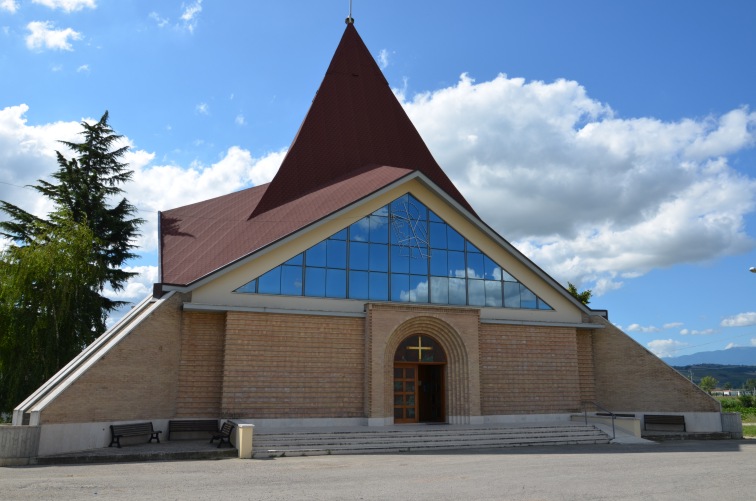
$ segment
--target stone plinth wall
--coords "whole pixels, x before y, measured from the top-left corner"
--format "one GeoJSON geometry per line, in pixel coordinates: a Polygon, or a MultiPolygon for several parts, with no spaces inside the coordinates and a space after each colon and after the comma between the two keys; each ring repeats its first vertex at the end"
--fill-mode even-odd
{"type": "Polygon", "coordinates": [[[37,456],[39,447],[40,435],[40,426],[20,426],[0,425],[0,466],[6,466],[25,465],[29,463],[29,458],[37,456]]]}

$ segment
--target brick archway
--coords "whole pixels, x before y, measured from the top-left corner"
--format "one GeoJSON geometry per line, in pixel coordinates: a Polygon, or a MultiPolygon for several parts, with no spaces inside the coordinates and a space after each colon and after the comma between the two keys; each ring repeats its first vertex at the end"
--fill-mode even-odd
{"type": "Polygon", "coordinates": [[[478,343],[479,314],[477,310],[453,308],[412,307],[370,304],[368,309],[367,346],[366,352],[368,372],[367,379],[368,399],[366,407],[368,418],[378,419],[383,425],[393,422],[393,372],[394,356],[400,343],[410,335],[426,335],[433,338],[442,345],[447,357],[447,368],[445,389],[446,415],[449,423],[471,423],[471,418],[480,417],[480,389],[478,343]]]}

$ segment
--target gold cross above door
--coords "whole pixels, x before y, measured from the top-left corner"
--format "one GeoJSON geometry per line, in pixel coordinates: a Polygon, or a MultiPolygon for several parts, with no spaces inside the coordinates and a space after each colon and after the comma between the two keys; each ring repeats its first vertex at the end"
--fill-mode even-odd
{"type": "Polygon", "coordinates": [[[432,350],[433,348],[429,346],[422,346],[422,336],[418,336],[418,345],[416,346],[408,346],[405,348],[412,350],[417,350],[418,356],[418,361],[422,361],[422,351],[425,350],[432,350]]]}

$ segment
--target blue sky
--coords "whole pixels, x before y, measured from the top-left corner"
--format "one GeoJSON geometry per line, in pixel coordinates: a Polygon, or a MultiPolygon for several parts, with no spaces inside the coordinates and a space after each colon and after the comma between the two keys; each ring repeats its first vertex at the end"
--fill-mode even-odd
{"type": "MultiPolygon", "coordinates": [[[[590,306],[609,310],[611,320],[652,351],[663,356],[756,345],[756,275],[747,272],[756,262],[756,84],[756,1],[560,1],[353,0],[355,25],[437,160],[484,219],[561,283],[572,282],[596,292],[590,306]]],[[[270,180],[305,115],[344,29],[349,0],[265,2],[102,0],[0,0],[0,198],[43,215],[50,207],[24,186],[53,172],[58,139],[76,139],[80,120],[98,118],[109,109],[112,125],[132,147],[128,160],[136,174],[126,193],[148,221],[139,242],[142,258],[130,266],[141,274],[120,297],[137,302],[156,278],[156,213],[270,180]]]]}

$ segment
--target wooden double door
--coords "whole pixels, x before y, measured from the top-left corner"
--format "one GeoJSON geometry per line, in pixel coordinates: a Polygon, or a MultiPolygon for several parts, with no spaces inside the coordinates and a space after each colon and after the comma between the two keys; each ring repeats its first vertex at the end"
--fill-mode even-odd
{"type": "Polygon", "coordinates": [[[444,394],[445,364],[441,363],[426,363],[394,362],[394,423],[446,422],[444,394]]]}

